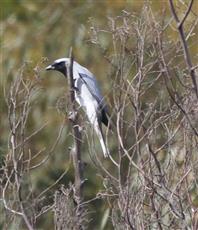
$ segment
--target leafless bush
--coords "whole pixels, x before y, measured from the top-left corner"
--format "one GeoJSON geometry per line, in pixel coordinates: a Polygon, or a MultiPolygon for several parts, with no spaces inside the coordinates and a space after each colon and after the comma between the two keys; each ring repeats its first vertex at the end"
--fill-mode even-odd
{"type": "MultiPolygon", "coordinates": [[[[105,175],[113,184],[111,192],[108,185],[104,195],[114,197],[114,201],[111,205],[112,212],[111,219],[115,229],[145,229],[149,228],[164,229],[197,229],[197,209],[194,208],[191,188],[196,186],[197,159],[196,154],[197,144],[197,125],[198,119],[197,112],[197,88],[195,68],[192,63],[188,48],[188,41],[184,34],[183,25],[191,10],[192,0],[181,20],[173,13],[180,37],[177,41],[172,41],[167,31],[174,21],[155,15],[148,4],[146,4],[140,17],[123,11],[121,16],[109,19],[108,27],[100,29],[93,23],[91,27],[91,42],[99,48],[112,68],[111,78],[113,91],[111,101],[112,119],[116,125],[117,146],[113,146],[117,163],[117,169],[105,175]],[[103,46],[101,36],[112,36],[112,43],[108,44],[108,48],[103,46]]],[[[174,6],[170,0],[170,8],[174,11],[174,6]]],[[[192,30],[187,32],[190,38],[192,30]]]]}
{"type": "Polygon", "coordinates": [[[71,185],[70,187],[66,189],[62,186],[61,190],[55,192],[54,207],[54,217],[55,229],[59,230],[66,229],[84,229],[83,225],[87,222],[87,214],[85,208],[81,216],[75,215],[79,213],[78,212],[79,207],[77,206],[75,202],[73,192],[74,190],[71,185]]]}
{"type": "MultiPolygon", "coordinates": [[[[46,205],[40,206],[43,200],[46,192],[56,184],[54,184],[37,196],[32,187],[31,178],[32,172],[45,164],[54,150],[60,138],[63,128],[63,124],[61,127],[57,138],[50,149],[42,149],[36,152],[36,149],[32,148],[30,144],[34,137],[40,135],[40,132],[47,126],[45,124],[35,130],[31,133],[27,133],[27,126],[30,115],[34,106],[36,96],[40,88],[39,68],[35,68],[33,77],[27,77],[26,72],[26,64],[19,71],[16,77],[13,81],[8,92],[7,98],[8,114],[10,132],[8,142],[8,152],[1,168],[1,198],[5,211],[5,216],[4,229],[10,229],[10,224],[15,224],[20,230],[24,222],[28,229],[34,229],[37,219],[42,215],[52,209],[53,205],[46,205]]],[[[61,178],[65,173],[59,177],[61,178]]]]}

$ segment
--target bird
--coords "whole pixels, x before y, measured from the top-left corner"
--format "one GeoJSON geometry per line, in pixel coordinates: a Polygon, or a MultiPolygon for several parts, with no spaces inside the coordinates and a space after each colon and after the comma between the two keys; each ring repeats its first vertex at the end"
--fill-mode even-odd
{"type": "MultiPolygon", "coordinates": [[[[78,104],[82,107],[86,114],[98,137],[102,150],[103,154],[106,159],[110,154],[108,147],[107,147],[102,129],[102,124],[108,126],[109,121],[107,113],[107,106],[105,102],[101,92],[97,81],[94,75],[86,68],[82,66],[74,60],[73,63],[73,79],[75,95],[75,99],[78,104]]],[[[67,77],[67,69],[70,62],[70,58],[59,58],[50,65],[45,68],[47,70],[53,70],[58,71],[67,77]]]]}

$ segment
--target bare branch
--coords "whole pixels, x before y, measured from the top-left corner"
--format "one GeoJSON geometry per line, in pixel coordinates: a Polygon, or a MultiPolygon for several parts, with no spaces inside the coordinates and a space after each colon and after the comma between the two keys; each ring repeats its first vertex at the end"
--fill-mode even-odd
{"type": "Polygon", "coordinates": [[[73,128],[74,142],[74,146],[71,153],[73,158],[73,162],[75,173],[75,185],[74,190],[75,188],[74,194],[74,198],[77,204],[76,214],[79,218],[79,222],[78,229],[82,228],[81,218],[82,214],[82,208],[81,204],[83,199],[82,189],[83,181],[83,164],[81,158],[81,144],[82,140],[81,133],[79,129],[78,118],[77,112],[75,104],[75,93],[73,75],[73,58],[72,47],[70,50],[70,63],[67,67],[66,65],[68,80],[70,91],[70,96],[71,110],[70,114],[72,114],[72,116],[70,116],[70,120],[73,128]]]}

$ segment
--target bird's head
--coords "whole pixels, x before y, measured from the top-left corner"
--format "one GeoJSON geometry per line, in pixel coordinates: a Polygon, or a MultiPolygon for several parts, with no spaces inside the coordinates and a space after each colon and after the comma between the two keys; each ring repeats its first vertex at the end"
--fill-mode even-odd
{"type": "Polygon", "coordinates": [[[46,67],[46,70],[55,70],[60,72],[66,76],[67,74],[67,70],[66,66],[69,61],[69,58],[63,58],[55,60],[52,64],[46,67]]]}

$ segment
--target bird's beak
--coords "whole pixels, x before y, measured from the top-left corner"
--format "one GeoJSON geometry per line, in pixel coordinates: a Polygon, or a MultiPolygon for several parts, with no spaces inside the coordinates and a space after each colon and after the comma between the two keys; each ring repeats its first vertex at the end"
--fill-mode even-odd
{"type": "Polygon", "coordinates": [[[50,65],[46,67],[45,70],[54,70],[56,68],[52,65],[50,65]]]}

